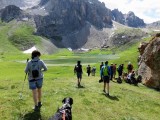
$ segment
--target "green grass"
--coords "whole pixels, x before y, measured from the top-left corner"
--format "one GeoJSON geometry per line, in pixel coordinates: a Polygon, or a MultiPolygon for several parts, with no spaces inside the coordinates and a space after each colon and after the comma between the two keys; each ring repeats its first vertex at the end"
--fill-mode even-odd
{"type": "MultiPolygon", "coordinates": [[[[93,52],[80,54],[76,53],[68,52],[67,50],[63,50],[58,53],[53,55],[42,55],[42,59],[45,61],[50,60],[56,62],[48,64],[48,71],[43,74],[45,74],[43,88],[43,95],[42,99],[43,105],[40,113],[35,114],[32,109],[33,103],[31,91],[28,88],[28,84],[27,80],[25,81],[23,94],[23,99],[21,100],[19,99],[19,95],[22,89],[23,82],[25,76],[24,71],[26,58],[30,58],[30,54],[26,55],[20,54],[0,54],[0,64],[1,68],[0,77],[1,84],[0,85],[0,120],[37,120],[40,116],[42,120],[46,120],[53,115],[56,111],[62,104],[61,102],[64,97],[72,97],[74,101],[72,109],[73,120],[107,120],[105,119],[114,120],[159,120],[160,116],[159,112],[160,110],[160,101],[159,92],[152,89],[146,87],[141,84],[137,86],[127,84],[123,82],[122,84],[117,84],[116,81],[110,83],[110,93],[111,97],[106,97],[102,91],[103,87],[103,83],[98,83],[99,78],[99,70],[100,60],[105,60],[105,55],[105,51],[96,50],[93,52]],[[83,67],[83,73],[82,84],[85,88],[77,88],[76,86],[77,82],[76,75],[73,74],[73,68],[76,63],[76,60],[81,60],[83,67]],[[85,60],[88,58],[92,58],[92,65],[95,65],[97,68],[96,77],[91,76],[89,78],[86,73],[86,65],[90,63],[90,60],[85,60]],[[104,59],[100,59],[103,55],[104,59]],[[60,66],[58,65],[64,63],[60,66]]],[[[120,47],[115,51],[119,58],[117,59],[109,59],[109,63],[123,63],[127,65],[128,61],[131,61],[136,68],[136,59],[138,55],[137,49],[138,43],[128,47],[124,52],[119,52],[120,47]]],[[[106,51],[106,56],[109,55],[110,52],[106,51]]]]}
{"type": "Polygon", "coordinates": [[[40,43],[40,37],[39,37],[35,35],[34,34],[34,28],[30,25],[24,22],[19,22],[13,21],[8,24],[6,24],[2,22],[0,22],[0,41],[1,45],[0,49],[0,53],[16,53],[20,51],[18,50],[25,50],[33,46],[34,45],[36,45],[40,43]]]}
{"type": "MultiPolygon", "coordinates": [[[[114,83],[116,82],[111,82],[111,86],[110,91],[111,96],[110,98],[103,96],[102,90],[103,84],[98,83],[99,77],[99,73],[98,70],[95,77],[92,76],[88,77],[85,72],[85,68],[83,68],[84,72],[83,76],[82,83],[86,88],[76,88],[76,77],[73,73],[73,67],[68,66],[60,67],[48,66],[49,70],[45,74],[44,84],[43,89],[43,106],[41,110],[41,119],[46,120],[55,113],[57,107],[62,105],[61,100],[65,97],[69,96],[73,98],[74,102],[72,112],[74,120],[92,120],[90,119],[97,120],[104,120],[108,119],[115,120],[131,120],[129,119],[138,120],[158,120],[160,116],[159,114],[160,107],[159,109],[160,101],[159,92],[152,89],[147,88],[141,84],[137,87],[138,86],[129,85],[125,83],[120,84],[114,83]]],[[[4,69],[1,73],[0,79],[1,83],[0,88],[0,115],[1,113],[0,119],[10,120],[11,119],[15,120],[19,119],[26,120],[32,119],[34,120],[33,116],[35,117],[31,108],[33,104],[31,91],[28,90],[28,86],[27,79],[25,82],[23,95],[23,99],[19,101],[19,94],[22,88],[24,76],[23,70],[26,64],[17,62],[0,62],[2,68],[8,67],[8,69],[4,69]]]]}

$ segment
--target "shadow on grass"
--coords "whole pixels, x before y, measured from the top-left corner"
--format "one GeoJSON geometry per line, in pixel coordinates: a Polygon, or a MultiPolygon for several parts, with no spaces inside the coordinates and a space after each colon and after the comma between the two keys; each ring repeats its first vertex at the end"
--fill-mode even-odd
{"type": "Polygon", "coordinates": [[[107,94],[103,93],[101,94],[108,98],[112,100],[119,101],[118,97],[117,96],[113,96],[109,95],[109,97],[107,94]]]}
{"type": "Polygon", "coordinates": [[[32,111],[34,112],[30,112],[26,114],[25,113],[23,120],[42,120],[40,111],[35,111],[37,112],[32,111]]]}
{"type": "Polygon", "coordinates": [[[81,89],[82,88],[86,88],[83,86],[76,86],[76,88],[81,89]]]}

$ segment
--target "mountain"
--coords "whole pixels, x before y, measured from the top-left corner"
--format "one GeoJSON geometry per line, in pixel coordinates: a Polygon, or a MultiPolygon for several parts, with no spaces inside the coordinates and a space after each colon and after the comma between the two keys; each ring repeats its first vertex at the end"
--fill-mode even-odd
{"type": "MultiPolygon", "coordinates": [[[[138,28],[140,27],[144,27],[145,25],[144,21],[136,16],[133,12],[129,12],[128,14],[124,14],[116,9],[112,11],[106,7],[104,3],[102,3],[97,0],[37,0],[33,1],[29,0],[13,2],[9,3],[11,1],[9,0],[6,2],[3,0],[0,7],[8,5],[7,7],[3,8],[0,12],[1,16],[1,20],[5,22],[9,22],[14,19],[20,21],[31,22],[36,28],[35,34],[41,36],[45,37],[51,40],[53,44],[60,48],[67,48],[69,47],[73,49],[82,48],[91,48],[111,46],[115,43],[119,43],[119,39],[114,38],[122,38],[125,34],[125,32],[117,35],[115,31],[117,28],[113,22],[117,25],[116,21],[117,22],[126,26],[138,28]],[[15,4],[11,5],[8,4],[15,4]]],[[[143,35],[147,35],[142,31],[140,36],[138,35],[131,35],[135,39],[141,38],[143,35]]],[[[125,42],[120,42],[122,45],[133,38],[128,35],[125,36],[130,38],[130,39],[125,40],[125,42]]]]}
{"type": "Polygon", "coordinates": [[[135,15],[132,11],[130,11],[126,14],[121,13],[118,9],[114,9],[113,11],[112,9],[112,19],[124,25],[126,25],[130,27],[145,27],[146,24],[144,23],[143,19],[141,19],[135,15]]]}
{"type": "Polygon", "coordinates": [[[160,21],[157,21],[150,24],[147,24],[147,28],[151,28],[156,30],[160,29],[160,21]]]}

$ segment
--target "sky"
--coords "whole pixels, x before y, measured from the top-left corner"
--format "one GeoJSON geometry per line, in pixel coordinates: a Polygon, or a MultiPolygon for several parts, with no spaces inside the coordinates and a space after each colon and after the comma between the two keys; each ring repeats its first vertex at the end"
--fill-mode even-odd
{"type": "Polygon", "coordinates": [[[160,20],[160,0],[100,0],[98,1],[104,2],[106,7],[112,10],[114,9],[118,9],[120,11],[124,14],[130,12],[128,11],[132,11],[136,14],[135,15],[144,20],[145,23],[150,23],[155,22],[159,20],[160,20]]]}

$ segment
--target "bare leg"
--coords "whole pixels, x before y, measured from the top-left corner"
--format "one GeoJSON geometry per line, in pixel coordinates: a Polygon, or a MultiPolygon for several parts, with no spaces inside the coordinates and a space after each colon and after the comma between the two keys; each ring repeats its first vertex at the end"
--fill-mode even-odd
{"type": "Polygon", "coordinates": [[[42,91],[40,87],[37,91],[38,91],[38,102],[41,102],[42,91]]]}
{"type": "Polygon", "coordinates": [[[106,91],[106,83],[104,83],[104,91],[106,91]]]}
{"type": "Polygon", "coordinates": [[[37,106],[37,104],[38,100],[36,99],[38,99],[37,96],[37,89],[33,89],[35,90],[32,90],[33,98],[35,106],[37,106]]]}
{"type": "Polygon", "coordinates": [[[109,83],[107,83],[107,92],[109,95],[109,83]]]}

